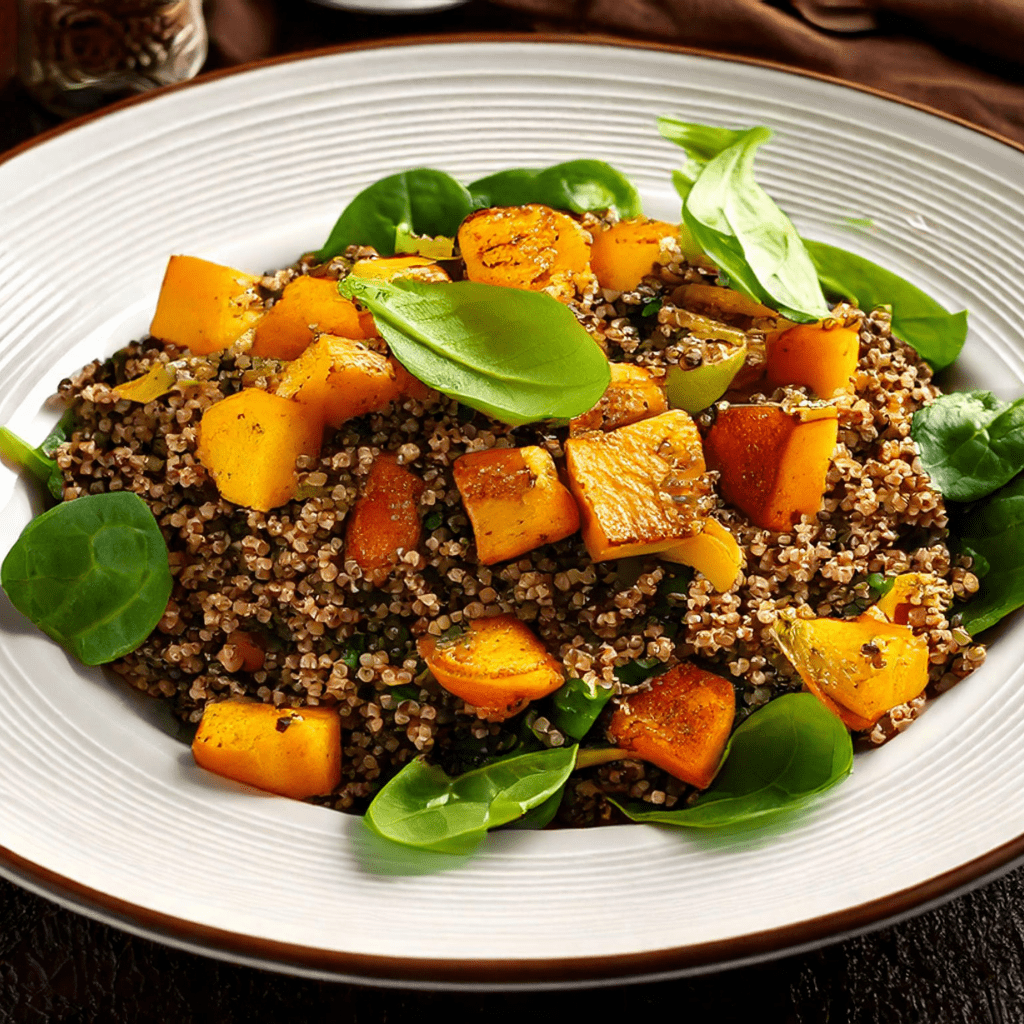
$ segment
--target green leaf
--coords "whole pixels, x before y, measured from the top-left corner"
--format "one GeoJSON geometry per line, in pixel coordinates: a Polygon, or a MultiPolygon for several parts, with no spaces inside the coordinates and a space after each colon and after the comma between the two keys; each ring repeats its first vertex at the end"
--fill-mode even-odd
{"type": "Polygon", "coordinates": [[[394,256],[396,239],[401,231],[406,235],[454,237],[462,220],[472,211],[472,200],[466,188],[442,171],[422,168],[402,172],[380,180],[359,193],[343,211],[324,245],[315,255],[322,262],[332,258],[353,244],[373,246],[382,256],[394,256]]]}
{"type": "Polygon", "coordinates": [[[666,395],[670,407],[682,409],[692,414],[707,408],[726,392],[738,372],[742,369],[746,359],[747,347],[745,343],[738,347],[736,352],[723,360],[689,369],[676,365],[669,366],[665,377],[666,395]]]}
{"type": "Polygon", "coordinates": [[[657,127],[662,136],[685,150],[688,160],[685,171],[673,171],[673,182],[681,198],[685,199],[696,178],[709,162],[730,146],[742,140],[747,130],[743,129],[738,130],[687,122],[661,115],[657,120],[657,127]]]}
{"type": "Polygon", "coordinates": [[[40,445],[35,449],[8,428],[0,426],[0,454],[28,472],[46,486],[49,496],[59,501],[63,498],[64,478],[59,466],[52,457],[58,447],[66,441],[74,423],[74,411],[69,408],[40,445]]]}
{"type": "Polygon", "coordinates": [[[575,765],[576,746],[529,753],[496,761],[452,779],[440,768],[417,758],[408,764],[381,789],[368,808],[363,822],[377,835],[405,846],[445,853],[463,854],[471,852],[483,839],[487,830],[509,823],[542,804],[561,789],[575,765]]]}
{"type": "Polygon", "coordinates": [[[0,583],[14,606],[40,628],[88,666],[112,661],[137,648],[156,626],[164,612],[173,586],[165,543],[153,515],[143,500],[133,493],[124,491],[79,497],[43,513],[28,524],[0,566],[0,583]]]}
{"type": "Polygon", "coordinates": [[[417,379],[502,422],[517,425],[549,419],[569,419],[590,409],[604,393],[611,378],[606,356],[568,308],[547,294],[470,282],[436,284],[398,278],[392,282],[362,280],[350,277],[341,282],[341,295],[357,299],[372,312],[378,328],[396,357],[417,379]]]}
{"type": "Polygon", "coordinates": [[[555,817],[560,807],[564,795],[565,783],[561,787],[543,802],[525,813],[522,817],[511,822],[505,827],[515,830],[540,830],[546,827],[555,817]]]}
{"type": "Polygon", "coordinates": [[[399,225],[396,231],[394,246],[396,253],[412,255],[419,255],[429,259],[444,260],[453,258],[455,251],[455,237],[438,236],[434,237],[417,235],[411,232],[406,225],[399,225]]]}
{"type": "Polygon", "coordinates": [[[984,390],[943,394],[931,404],[917,411],[912,419],[911,436],[918,446],[922,463],[938,490],[948,499],[964,502],[975,501],[995,491],[1024,469],[1024,398],[1007,404],[984,390]]]}
{"type": "Polygon", "coordinates": [[[581,678],[571,678],[553,693],[551,700],[553,710],[550,716],[553,725],[572,739],[582,740],[591,728],[602,710],[613,694],[614,690],[612,686],[598,686],[581,678]]]}
{"type": "Polygon", "coordinates": [[[827,294],[836,299],[846,299],[868,312],[880,306],[889,305],[892,310],[892,330],[896,337],[912,347],[936,372],[952,364],[960,353],[967,335],[967,310],[951,314],[925,293],[896,274],[881,267],[861,256],[819,241],[805,240],[805,246],[816,268],[822,286],[827,294]]]}
{"type": "Polygon", "coordinates": [[[965,510],[958,524],[962,550],[975,558],[974,573],[980,577],[980,591],[963,607],[961,624],[974,636],[1024,604],[1024,475],[1020,475],[983,501],[965,510]]]}
{"type": "Polygon", "coordinates": [[[801,693],[780,696],[749,716],[732,734],[723,767],[710,787],[689,807],[677,810],[653,810],[631,806],[619,807],[631,820],[663,823],[683,827],[713,828],[764,819],[801,807],[816,795],[839,783],[852,770],[852,743],[846,727],[811,694],[801,693]]]}
{"type": "Polygon", "coordinates": [[[73,430],[75,422],[74,408],[67,408],[48,435],[38,447],[38,451],[48,458],[52,458],[57,448],[68,440],[73,430]]]}
{"type": "Polygon", "coordinates": [[[562,163],[543,169],[511,169],[482,178],[468,185],[475,207],[514,206],[536,203],[555,209],[579,213],[612,209],[623,219],[639,216],[643,213],[640,197],[632,183],[622,174],[603,161],[580,159],[562,163]]]}
{"type": "Polygon", "coordinates": [[[773,137],[769,128],[757,127],[744,131],[739,139],[709,160],[698,175],[683,204],[684,221],[697,244],[728,277],[733,288],[778,310],[782,315],[797,321],[813,321],[827,316],[829,311],[820,287],[814,267],[793,224],[755,181],[753,166],[757,147],[773,137]]]}

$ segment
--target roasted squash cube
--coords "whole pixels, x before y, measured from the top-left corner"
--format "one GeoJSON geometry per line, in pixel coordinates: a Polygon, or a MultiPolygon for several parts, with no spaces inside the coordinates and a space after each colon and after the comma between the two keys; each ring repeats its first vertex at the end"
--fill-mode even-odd
{"type": "Polygon", "coordinates": [[[563,539],[579,530],[579,512],[573,497],[560,481],[551,454],[539,445],[520,448],[495,448],[460,456],[453,464],[453,475],[472,525],[479,559],[485,565],[517,557],[542,545],[563,539]]]}
{"type": "Polygon", "coordinates": [[[617,291],[631,291],[639,285],[644,277],[650,275],[661,251],[662,240],[668,238],[679,240],[679,226],[641,217],[618,222],[606,229],[595,232],[591,249],[591,267],[601,287],[617,291]]]}
{"type": "Polygon", "coordinates": [[[425,484],[419,476],[398,463],[396,455],[382,452],[375,460],[366,479],[362,493],[349,513],[346,525],[345,557],[358,563],[365,579],[378,586],[385,581],[395,567],[402,552],[415,550],[420,540],[422,529],[418,506],[425,484]]]}
{"type": "Polygon", "coordinates": [[[228,700],[206,705],[192,745],[193,756],[199,766],[213,773],[277,794],[297,799],[330,793],[341,782],[341,732],[339,715],[335,709],[326,707],[286,708],[240,700],[228,700]]]}
{"type": "Polygon", "coordinates": [[[664,412],[669,408],[663,383],[646,368],[626,363],[610,363],[611,381],[604,394],[591,410],[571,420],[569,426],[572,435],[589,430],[612,430],[664,412]]]}
{"type": "Polygon", "coordinates": [[[207,354],[227,348],[262,318],[264,311],[255,291],[258,278],[235,269],[190,256],[172,255],[167,265],[150,331],[154,337],[200,355],[207,354]]]}
{"type": "Polygon", "coordinates": [[[827,399],[842,393],[853,393],[852,379],[857,367],[859,352],[859,334],[856,329],[835,325],[827,327],[821,324],[803,324],[792,327],[778,335],[767,339],[767,381],[773,388],[787,385],[804,386],[820,398],[827,399]]]}
{"type": "Polygon", "coordinates": [[[773,405],[733,405],[720,410],[704,441],[704,450],[709,468],[720,473],[719,490],[725,500],[745,513],[753,524],[774,531],[787,531],[804,515],[813,516],[820,509],[828,471],[838,435],[837,409],[826,406],[810,406],[789,410],[773,405]]]}
{"type": "Polygon", "coordinates": [[[691,566],[703,574],[717,591],[724,592],[730,590],[740,574],[743,563],[743,553],[731,532],[716,520],[709,517],[704,520],[701,532],[660,553],[659,558],[676,563],[691,566]]]}
{"type": "Polygon", "coordinates": [[[307,406],[256,388],[246,388],[214,404],[204,412],[201,422],[197,455],[224,499],[265,512],[289,502],[294,496],[297,483],[296,460],[300,455],[315,456],[319,453],[323,425],[318,414],[307,406]]]}
{"type": "Polygon", "coordinates": [[[459,637],[443,641],[427,634],[416,643],[419,653],[436,679],[443,687],[475,708],[478,716],[491,721],[502,721],[518,713],[531,701],[552,693],[565,682],[562,666],[530,628],[514,615],[507,614],[473,621],[459,637]]]}
{"type": "Polygon", "coordinates": [[[729,680],[687,663],[682,663],[651,681],[650,689],[623,698],[608,727],[608,735],[619,748],[660,767],[675,777],[700,789],[708,788],[718,770],[732,727],[735,714],[735,690],[729,680]]]}
{"type": "Polygon", "coordinates": [[[931,610],[943,612],[947,609],[952,599],[952,588],[948,582],[931,573],[904,573],[896,576],[889,591],[876,602],[873,608],[891,622],[901,625],[923,625],[923,617],[931,610]]]}
{"type": "Polygon", "coordinates": [[[357,339],[373,338],[376,333],[370,314],[359,312],[353,303],[339,294],[337,280],[300,275],[286,285],[280,298],[256,326],[251,355],[292,361],[300,356],[318,333],[357,339]]]}
{"type": "Polygon", "coordinates": [[[672,410],[608,432],[594,432],[567,439],[565,450],[570,487],[581,511],[583,539],[593,561],[665,551],[702,529],[703,506],[709,493],[699,432],[689,415],[681,410],[672,410]]]}
{"type": "Polygon", "coordinates": [[[351,276],[362,279],[390,281],[399,278],[407,278],[418,281],[441,283],[450,281],[450,276],[435,260],[420,256],[409,255],[384,258],[358,260],[352,267],[351,276]]]}

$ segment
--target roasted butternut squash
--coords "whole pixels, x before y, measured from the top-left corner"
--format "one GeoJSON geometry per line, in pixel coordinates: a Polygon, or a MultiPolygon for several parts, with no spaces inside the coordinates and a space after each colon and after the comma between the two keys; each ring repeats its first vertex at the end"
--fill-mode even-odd
{"type": "Polygon", "coordinates": [[[482,283],[537,291],[554,286],[562,286],[576,274],[590,273],[590,236],[571,216],[538,204],[524,206],[488,208],[469,215],[458,229],[458,244],[465,262],[467,279],[482,283]]]}
{"type": "Polygon", "coordinates": [[[261,319],[264,313],[255,290],[258,278],[235,269],[190,256],[172,254],[167,265],[150,331],[154,337],[200,355],[207,354],[227,348],[261,319]]]}
{"type": "Polygon", "coordinates": [[[206,705],[192,745],[192,752],[197,765],[211,772],[280,795],[298,799],[330,793],[341,781],[341,732],[339,715],[335,709],[325,707],[279,708],[272,705],[239,700],[229,700],[206,705]]]}
{"type": "Polygon", "coordinates": [[[789,530],[803,515],[815,515],[820,508],[828,471],[838,435],[837,409],[827,406],[805,406],[792,411],[773,405],[732,405],[720,410],[704,441],[704,450],[709,468],[720,472],[719,490],[724,500],[743,511],[754,525],[777,531],[789,530]]]}
{"type": "Polygon", "coordinates": [[[322,433],[322,422],[318,413],[307,406],[256,388],[246,388],[209,407],[201,419],[197,456],[224,499],[265,512],[291,501],[297,485],[296,459],[301,455],[314,456],[319,455],[322,433]]]}
{"type": "Polygon", "coordinates": [[[664,222],[641,217],[619,222],[604,230],[595,232],[591,249],[591,267],[601,287],[617,291],[631,291],[639,285],[644,277],[650,275],[660,255],[662,239],[679,237],[679,226],[664,222]]]}
{"type": "Polygon", "coordinates": [[[425,484],[419,476],[398,463],[396,455],[382,452],[374,461],[360,496],[349,513],[346,523],[345,557],[357,563],[366,579],[378,587],[390,575],[403,551],[415,550],[420,540],[422,529],[418,506],[425,484]]]}
{"type": "Polygon", "coordinates": [[[359,260],[352,266],[351,275],[361,279],[389,281],[401,277],[409,278],[414,280],[438,283],[450,281],[450,275],[434,260],[420,256],[397,256],[395,257],[359,260]]]}
{"type": "Polygon", "coordinates": [[[666,411],[668,406],[665,390],[661,381],[646,368],[628,363],[610,363],[611,381],[603,396],[591,410],[572,419],[569,424],[570,434],[574,435],[589,430],[612,430],[666,411]]]}
{"type": "Polygon", "coordinates": [[[851,729],[859,731],[871,728],[885,712],[918,696],[926,687],[928,680],[929,650],[926,640],[906,626],[888,623],[869,611],[854,620],[823,618],[780,620],[771,628],[779,647],[797,670],[807,689],[813,693],[851,729]]]}
{"type": "Polygon", "coordinates": [[[659,554],[661,559],[693,567],[703,574],[717,591],[724,592],[730,590],[740,575],[743,564],[742,550],[730,531],[716,520],[709,517],[703,521],[703,530],[659,554]]]}
{"type": "Polygon", "coordinates": [[[910,617],[915,609],[938,609],[944,611],[950,602],[952,592],[949,584],[936,575],[928,573],[903,573],[895,577],[891,589],[876,602],[873,608],[891,622],[901,625],[910,624],[910,617]]]}
{"type": "Polygon", "coordinates": [[[479,717],[492,721],[502,721],[518,713],[531,701],[550,694],[564,683],[564,676],[560,662],[548,652],[538,637],[515,615],[506,614],[472,621],[462,635],[454,639],[442,641],[428,634],[418,640],[417,649],[437,681],[446,689],[474,707],[479,717]]]}
{"type": "Polygon", "coordinates": [[[410,374],[395,360],[370,349],[361,341],[321,334],[298,358],[290,362],[282,375],[276,394],[293,399],[319,414],[325,424],[337,429],[348,419],[385,408],[391,403],[407,397],[425,397],[430,390],[410,374]]]}
{"type": "Polygon", "coordinates": [[[145,404],[171,391],[177,382],[177,365],[173,363],[158,363],[143,375],[119,385],[113,389],[119,398],[145,404]]]}
{"type": "Polygon", "coordinates": [[[565,448],[570,487],[580,508],[584,542],[593,561],[665,551],[702,529],[703,501],[709,492],[700,438],[692,419],[682,410],[672,410],[608,432],[592,432],[568,439],[565,448]]]}
{"type": "Polygon", "coordinates": [[[803,324],[789,328],[776,337],[767,338],[767,381],[773,387],[788,385],[804,386],[820,398],[827,399],[845,392],[853,393],[852,379],[857,367],[859,351],[859,334],[856,329],[836,325],[827,327],[821,324],[803,324]]]}
{"type": "Polygon", "coordinates": [[[362,340],[376,335],[370,314],[359,312],[353,303],[339,294],[337,280],[300,275],[287,284],[280,298],[256,327],[251,355],[293,361],[300,356],[318,333],[362,340]]]}
{"type": "Polygon", "coordinates": [[[720,765],[731,730],[735,714],[735,693],[731,681],[688,663],[681,663],[653,680],[649,689],[623,698],[608,727],[608,735],[619,748],[660,767],[677,778],[702,790],[710,785],[720,765]]]}
{"type": "Polygon", "coordinates": [[[560,481],[551,454],[539,445],[520,448],[494,448],[461,456],[453,464],[453,475],[472,525],[479,559],[485,565],[517,557],[542,545],[563,539],[579,530],[579,512],[573,497],[560,481]]]}

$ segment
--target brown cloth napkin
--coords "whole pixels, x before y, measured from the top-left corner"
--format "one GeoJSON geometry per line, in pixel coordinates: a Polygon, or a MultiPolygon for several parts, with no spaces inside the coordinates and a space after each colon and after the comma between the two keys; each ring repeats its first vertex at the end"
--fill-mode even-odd
{"type": "Polygon", "coordinates": [[[769,60],[870,86],[943,110],[1024,144],[1024,2],[1020,0],[794,0],[790,3],[759,0],[491,0],[498,6],[528,13],[543,21],[543,27],[564,31],[624,35],[769,60]]]}

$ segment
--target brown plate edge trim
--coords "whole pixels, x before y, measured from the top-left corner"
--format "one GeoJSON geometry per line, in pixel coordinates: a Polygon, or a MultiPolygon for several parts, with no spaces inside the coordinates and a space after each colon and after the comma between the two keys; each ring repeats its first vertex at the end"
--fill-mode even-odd
{"type": "MultiPolygon", "coordinates": [[[[34,863],[0,845],[0,863],[7,867],[13,882],[24,878],[48,897],[101,921],[120,920],[147,935],[189,949],[229,958],[233,954],[271,968],[298,970],[372,984],[439,984],[451,988],[473,986],[497,988],[628,982],[654,976],[669,977],[727,968],[836,941],[931,908],[1011,869],[1024,855],[1023,834],[977,858],[907,889],[828,915],[728,939],[640,953],[584,958],[503,960],[463,960],[393,957],[336,951],[254,937],[204,925],[145,908],[91,888],[34,863]]],[[[415,45],[491,42],[517,42],[595,45],[675,53],[766,68],[847,88],[915,109],[979,133],[1024,153],[1024,145],[992,130],[936,108],[870,86],[767,60],[658,42],[595,34],[527,33],[470,33],[466,34],[405,36],[346,44],[288,54],[208,72],[187,81],[130,97],[94,112],[63,123],[0,154],[0,164],[82,125],[172,92],[261,68],[342,53],[415,45]]]]}

